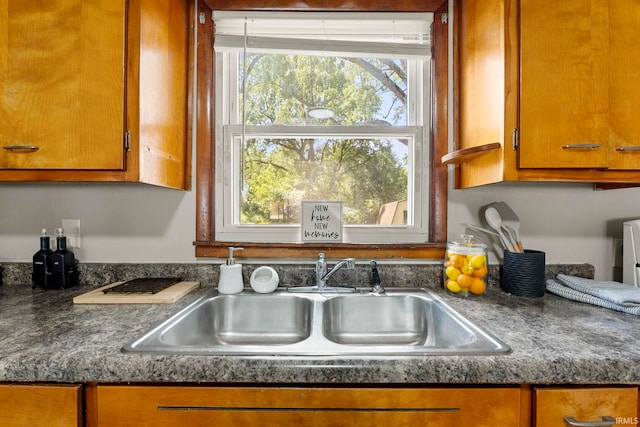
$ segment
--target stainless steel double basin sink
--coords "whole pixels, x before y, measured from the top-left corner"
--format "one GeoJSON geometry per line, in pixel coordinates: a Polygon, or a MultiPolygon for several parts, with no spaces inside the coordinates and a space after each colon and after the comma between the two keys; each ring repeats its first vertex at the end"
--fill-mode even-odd
{"type": "Polygon", "coordinates": [[[310,294],[279,292],[272,294],[245,293],[233,295],[220,295],[213,290],[136,340],[123,347],[123,352],[133,352],[163,354],[230,355],[296,355],[305,356],[358,355],[403,355],[412,354],[437,355],[466,354],[473,355],[504,354],[510,352],[510,347],[457,312],[431,291],[424,289],[387,289],[386,293],[378,295],[364,291],[351,294],[316,293],[310,294]]]}

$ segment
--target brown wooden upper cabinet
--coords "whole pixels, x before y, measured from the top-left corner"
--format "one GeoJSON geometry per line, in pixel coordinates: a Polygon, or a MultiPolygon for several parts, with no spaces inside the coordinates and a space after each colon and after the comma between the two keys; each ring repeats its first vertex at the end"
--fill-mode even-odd
{"type": "Polygon", "coordinates": [[[57,0],[43,3],[30,0],[0,4],[0,42],[0,181],[132,181],[183,189],[189,187],[188,90],[190,7],[189,0],[57,0]]]}
{"type": "Polygon", "coordinates": [[[640,3],[609,0],[571,0],[560,2],[533,0],[456,0],[456,76],[457,112],[454,151],[443,157],[443,162],[456,163],[456,187],[462,188],[504,181],[543,181],[640,182],[640,122],[633,116],[640,107],[640,57],[637,39],[640,35],[640,3]]]}

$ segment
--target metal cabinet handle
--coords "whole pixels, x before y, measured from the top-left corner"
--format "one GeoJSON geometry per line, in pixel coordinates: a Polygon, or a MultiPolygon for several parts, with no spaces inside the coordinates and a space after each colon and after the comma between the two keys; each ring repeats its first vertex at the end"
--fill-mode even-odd
{"type": "Polygon", "coordinates": [[[562,146],[562,149],[593,149],[600,148],[602,144],[590,143],[585,143],[581,144],[571,144],[562,146]]]}
{"type": "Polygon", "coordinates": [[[3,146],[3,149],[7,151],[16,152],[34,152],[39,150],[39,146],[29,145],[6,145],[8,146],[3,146]]]}
{"type": "Polygon", "coordinates": [[[630,146],[626,147],[618,147],[617,146],[616,151],[624,152],[629,151],[640,151],[640,146],[630,146]]]}
{"type": "Polygon", "coordinates": [[[603,427],[612,426],[616,424],[616,420],[610,416],[603,416],[602,421],[582,422],[578,421],[573,417],[564,417],[563,420],[567,426],[580,427],[603,427]]]}

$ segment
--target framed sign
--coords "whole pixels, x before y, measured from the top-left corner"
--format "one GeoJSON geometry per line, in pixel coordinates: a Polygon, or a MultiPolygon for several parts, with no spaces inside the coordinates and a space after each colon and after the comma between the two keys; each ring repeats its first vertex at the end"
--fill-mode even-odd
{"type": "Polygon", "coordinates": [[[301,230],[303,242],[326,242],[341,243],[343,238],[342,202],[312,201],[303,201],[301,211],[301,230]]]}

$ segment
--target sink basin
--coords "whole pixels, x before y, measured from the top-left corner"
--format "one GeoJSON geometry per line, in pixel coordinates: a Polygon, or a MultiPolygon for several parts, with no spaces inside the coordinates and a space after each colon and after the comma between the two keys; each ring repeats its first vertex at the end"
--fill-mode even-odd
{"type": "Polygon", "coordinates": [[[267,346],[289,344],[299,342],[309,337],[311,330],[311,316],[312,302],[307,299],[282,295],[265,298],[259,295],[222,295],[205,300],[197,309],[187,311],[179,322],[174,322],[160,334],[160,341],[170,346],[193,346],[244,345],[263,345],[267,346]]]}
{"type": "Polygon", "coordinates": [[[323,333],[326,338],[339,344],[400,345],[424,345],[429,337],[428,329],[430,324],[428,305],[420,298],[412,296],[401,296],[390,298],[364,298],[360,296],[354,297],[334,297],[323,304],[323,333]]]}
{"type": "Polygon", "coordinates": [[[349,295],[326,293],[307,294],[280,292],[272,294],[257,294],[249,292],[233,295],[220,295],[213,289],[190,305],[139,338],[124,346],[121,351],[158,354],[297,355],[306,356],[391,355],[420,354],[429,355],[464,354],[476,355],[509,353],[511,348],[457,312],[431,291],[424,289],[406,289],[394,288],[381,295],[372,295],[364,290],[349,295]]]}

